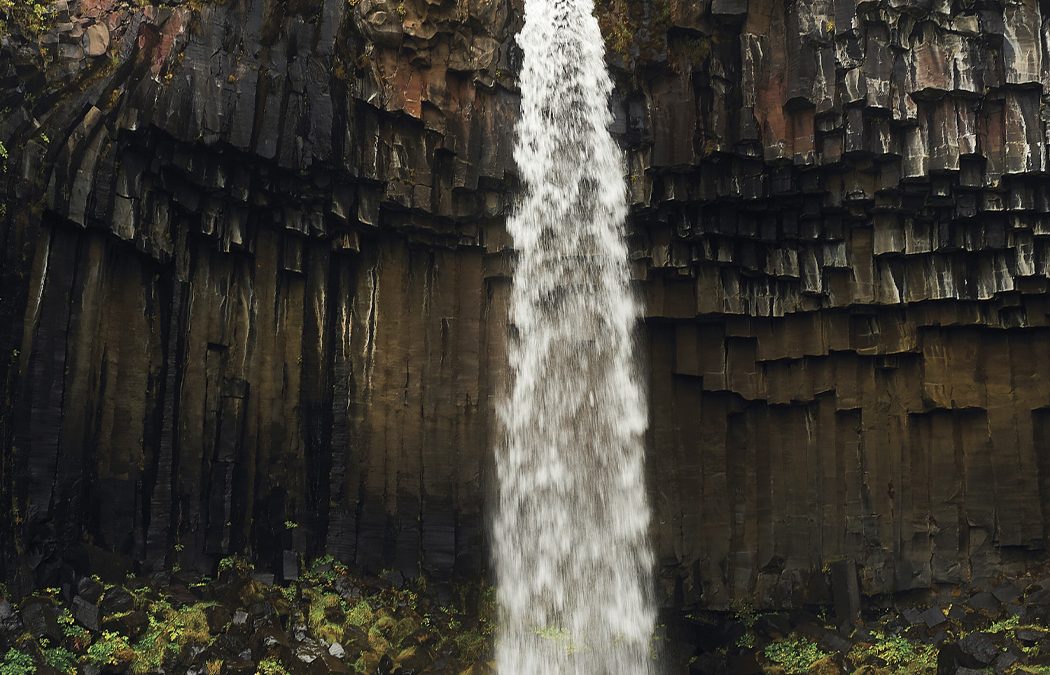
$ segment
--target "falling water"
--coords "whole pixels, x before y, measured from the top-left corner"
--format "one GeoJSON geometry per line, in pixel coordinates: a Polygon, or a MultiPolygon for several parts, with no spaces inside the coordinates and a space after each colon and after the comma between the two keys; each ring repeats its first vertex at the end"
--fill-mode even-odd
{"type": "Polygon", "coordinates": [[[494,545],[502,615],[496,655],[500,674],[634,674],[652,671],[649,650],[655,615],[651,599],[652,556],[646,539],[650,515],[645,488],[643,437],[647,423],[646,403],[634,357],[633,332],[641,311],[630,288],[624,221],[627,209],[622,157],[608,131],[611,84],[604,62],[604,45],[590,0],[526,0],[525,26],[518,39],[525,55],[521,77],[522,113],[515,156],[525,186],[521,205],[509,224],[518,254],[510,312],[516,333],[509,350],[514,385],[500,408],[506,443],[498,450],[499,505],[495,520],[494,545]]]}

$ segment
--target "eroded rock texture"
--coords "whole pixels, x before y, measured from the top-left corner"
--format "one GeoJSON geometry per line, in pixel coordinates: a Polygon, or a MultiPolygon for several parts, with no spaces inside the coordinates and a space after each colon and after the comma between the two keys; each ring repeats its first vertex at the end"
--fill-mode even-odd
{"type": "MultiPolygon", "coordinates": [[[[484,511],[494,430],[493,404],[505,379],[506,297],[513,262],[502,222],[513,203],[516,47],[522,8],[517,0],[239,0],[131,7],[108,0],[60,2],[54,28],[41,36],[6,35],[0,49],[0,138],[11,152],[2,179],[4,202],[0,373],[6,385],[0,432],[6,518],[0,528],[10,576],[49,582],[83,558],[151,567],[177,562],[207,568],[227,552],[247,550],[276,563],[286,549],[335,555],[367,567],[471,575],[485,568],[484,511]]],[[[651,462],[662,595],[668,603],[726,607],[734,597],[781,605],[828,599],[832,567],[858,565],[862,592],[877,593],[980,580],[1043,558],[1050,507],[1050,402],[1048,304],[1050,205],[1043,95],[1050,77],[1049,39],[1040,4],[729,0],[600,0],[599,8],[619,86],[614,106],[630,172],[632,251],[649,316],[644,331],[651,376],[651,462]]]]}

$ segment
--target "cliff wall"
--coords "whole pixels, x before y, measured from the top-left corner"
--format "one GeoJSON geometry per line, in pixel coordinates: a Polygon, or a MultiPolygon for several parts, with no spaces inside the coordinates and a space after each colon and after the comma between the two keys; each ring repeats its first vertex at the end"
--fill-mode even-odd
{"type": "MultiPolygon", "coordinates": [[[[516,46],[522,3],[508,0],[233,0],[140,6],[108,0],[59,2],[40,33],[11,21],[0,45],[0,138],[9,152],[0,180],[3,268],[0,272],[0,376],[6,388],[0,421],[6,574],[25,582],[60,582],[76,564],[210,567],[228,552],[248,550],[279,568],[285,550],[333,554],[366,567],[470,576],[485,570],[484,505],[490,490],[494,403],[505,381],[506,297],[514,260],[502,223],[513,204],[516,46]]],[[[662,595],[667,603],[724,607],[734,598],[779,605],[827,599],[831,563],[856,564],[867,594],[977,582],[1043,558],[1050,493],[1050,398],[1047,296],[1050,187],[1043,94],[1050,78],[1050,38],[1039,3],[936,4],[898,1],[599,0],[599,11],[619,88],[613,105],[630,172],[632,261],[649,310],[642,337],[650,374],[652,483],[662,595]]]]}

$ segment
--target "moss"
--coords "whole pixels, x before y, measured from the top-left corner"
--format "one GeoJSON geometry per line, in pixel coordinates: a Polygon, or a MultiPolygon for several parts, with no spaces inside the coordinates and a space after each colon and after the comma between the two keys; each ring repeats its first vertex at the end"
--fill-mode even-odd
{"type": "Polygon", "coordinates": [[[373,610],[367,601],[362,599],[352,608],[348,614],[346,619],[349,624],[359,627],[364,627],[372,622],[373,618],[373,610]]]}
{"type": "Polygon", "coordinates": [[[169,657],[177,657],[185,647],[206,647],[213,640],[209,627],[205,611],[212,603],[198,603],[176,608],[166,601],[160,600],[148,606],[149,627],[143,637],[135,643],[133,672],[152,672],[161,668],[169,657]]]}
{"type": "Polygon", "coordinates": [[[342,598],[336,594],[319,592],[311,590],[304,593],[304,596],[310,598],[307,613],[307,624],[314,635],[329,642],[336,642],[342,640],[343,631],[342,625],[346,615],[342,598]]]}
{"type": "Polygon", "coordinates": [[[368,641],[371,651],[377,654],[385,654],[393,649],[393,646],[384,633],[384,629],[374,624],[369,630],[367,636],[368,641]]]}
{"type": "Polygon", "coordinates": [[[672,25],[673,14],[671,0],[651,0],[645,3],[634,0],[595,0],[595,15],[598,19],[609,52],[622,60],[625,65],[631,68],[635,59],[659,56],[667,50],[667,34],[672,25]]]}

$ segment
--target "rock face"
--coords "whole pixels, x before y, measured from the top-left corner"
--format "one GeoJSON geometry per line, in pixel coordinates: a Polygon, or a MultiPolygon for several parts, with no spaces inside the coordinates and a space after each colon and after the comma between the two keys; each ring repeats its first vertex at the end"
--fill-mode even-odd
{"type": "MultiPolygon", "coordinates": [[[[1038,3],[968,7],[909,3],[719,3],[704,4],[673,3],[649,20],[652,45],[621,50],[627,70],[649,74],[643,83],[623,86],[622,110],[634,198],[637,272],[647,289],[652,382],[652,459],[665,577],[682,601],[717,605],[750,592],[763,601],[790,603],[824,594],[823,565],[842,559],[859,562],[861,591],[868,594],[972,581],[1011,571],[1044,550],[1049,509],[1047,338],[1047,154],[1043,102],[1048,74],[1038,3]]],[[[645,35],[645,25],[613,2],[607,16],[611,34],[645,35]]]]}
{"type": "MultiPolygon", "coordinates": [[[[131,9],[113,0],[60,1],[50,30],[36,37],[12,29],[0,42],[0,136],[10,154],[1,175],[0,364],[3,509],[0,532],[8,576],[50,584],[84,564],[211,567],[227,552],[247,550],[280,570],[284,550],[329,553],[367,568],[469,575],[485,569],[484,526],[496,397],[505,382],[506,298],[513,261],[503,222],[513,203],[517,0],[198,1],[131,9]]],[[[831,599],[831,563],[845,563],[866,594],[978,581],[1043,558],[1050,507],[1050,404],[1048,300],[1050,205],[1043,95],[1050,83],[1050,61],[1040,4],[718,0],[600,0],[599,9],[619,84],[614,106],[630,172],[632,260],[649,311],[643,340],[650,362],[652,490],[665,602],[725,607],[736,597],[779,605],[831,599]]]]}
{"type": "Polygon", "coordinates": [[[176,562],[207,569],[229,551],[248,549],[277,566],[285,549],[325,553],[375,569],[475,574],[484,569],[482,483],[488,458],[493,383],[502,371],[508,279],[500,253],[517,97],[494,77],[507,71],[516,11],[504,2],[437,6],[374,2],[273,3],[257,0],[126,10],[107,2],[71,4],[65,32],[44,34],[42,62],[11,37],[0,77],[14,106],[1,127],[10,153],[5,179],[4,363],[12,404],[3,411],[4,477],[9,505],[25,522],[7,531],[43,577],[62,572],[55,551],[84,543],[91,556],[106,550],[153,568],[176,562]],[[108,25],[109,58],[86,58],[73,34],[108,25]]]}

